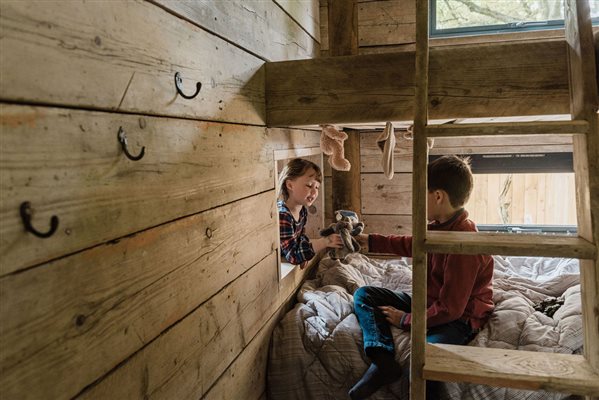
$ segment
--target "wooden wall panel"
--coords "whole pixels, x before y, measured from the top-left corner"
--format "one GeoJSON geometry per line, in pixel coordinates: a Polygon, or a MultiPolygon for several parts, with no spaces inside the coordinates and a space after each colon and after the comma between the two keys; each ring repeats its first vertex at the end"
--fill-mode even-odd
{"type": "MultiPolygon", "coordinates": [[[[494,117],[519,115],[564,114],[568,112],[568,87],[564,40],[548,40],[543,42],[498,43],[472,46],[451,46],[431,48],[430,60],[429,112],[432,119],[494,117]]],[[[325,123],[351,123],[413,120],[414,68],[414,51],[396,53],[348,56],[270,63],[266,65],[267,123],[272,126],[305,125],[325,123]]]]}
{"type": "Polygon", "coordinates": [[[2,129],[0,156],[1,173],[0,246],[1,275],[62,255],[266,190],[274,188],[271,146],[263,128],[248,126],[63,109],[16,106],[8,105],[0,110],[0,125],[2,129]],[[57,215],[60,219],[58,232],[49,239],[40,239],[24,231],[19,214],[19,206],[22,201],[31,201],[35,212],[33,223],[40,230],[46,230],[51,215],[57,215]],[[131,152],[135,154],[145,145],[145,155],[140,161],[130,161],[124,155],[116,138],[120,126],[126,131],[131,152]]]}
{"type": "Polygon", "coordinates": [[[379,233],[384,234],[407,235],[412,235],[412,215],[387,215],[365,214],[363,216],[363,221],[365,224],[365,233],[379,233]]]}
{"type": "Polygon", "coordinates": [[[321,24],[320,17],[320,5],[318,0],[273,0],[288,14],[313,38],[319,43],[321,39],[320,28],[321,24]]]}
{"type": "MultiPolygon", "coordinates": [[[[11,274],[0,279],[0,347],[0,384],[3,396],[10,399],[70,399],[184,317],[186,328],[176,330],[193,342],[201,337],[207,344],[213,335],[223,335],[218,345],[208,346],[208,352],[220,359],[224,353],[219,346],[228,346],[230,336],[249,334],[263,325],[247,318],[256,314],[262,315],[262,310],[250,313],[254,306],[276,303],[271,295],[277,291],[270,284],[253,293],[261,278],[278,281],[273,251],[277,246],[274,192],[270,190],[115,242],[100,246],[18,274],[11,274]],[[212,306],[201,307],[200,319],[185,317],[191,312],[261,260],[263,266],[251,273],[256,277],[245,290],[225,289],[212,306]],[[217,318],[232,318],[241,320],[243,325],[225,328],[227,322],[217,318]],[[261,294],[252,305],[249,293],[261,294]],[[223,302],[233,311],[225,314],[221,308],[223,302]]],[[[167,348],[152,346],[158,354],[154,368],[161,369],[164,361],[190,379],[189,385],[199,384],[190,374],[210,372],[201,359],[175,365],[177,357],[167,348]]],[[[137,370],[137,379],[112,386],[104,383],[98,387],[113,390],[129,390],[134,396],[107,396],[103,398],[138,398],[140,391],[131,392],[140,385],[157,383],[143,370],[137,370]]]]}
{"type": "Polygon", "coordinates": [[[313,9],[318,9],[318,0],[298,1],[266,1],[262,0],[224,1],[193,1],[153,0],[153,2],[178,15],[214,33],[256,55],[266,60],[273,61],[296,59],[311,58],[319,56],[319,24],[318,15],[314,18],[313,9]]]}
{"type": "Polygon", "coordinates": [[[517,153],[569,152],[572,152],[572,135],[528,135],[526,136],[505,136],[471,137],[435,138],[434,146],[430,151],[430,155],[447,154],[494,154],[517,153]]]}
{"type": "Polygon", "coordinates": [[[382,174],[362,174],[362,214],[383,214],[390,215],[394,214],[411,215],[411,209],[412,187],[411,174],[404,173],[394,174],[393,180],[389,180],[382,174]]]}
{"type": "MultiPolygon", "coordinates": [[[[415,40],[415,0],[376,1],[366,0],[360,0],[358,6],[358,23],[359,45],[361,48],[374,46],[384,46],[407,43],[413,43],[415,40]]],[[[328,26],[326,17],[328,10],[327,0],[321,0],[321,5],[320,9],[322,46],[320,47],[324,51],[328,51],[328,26]]]]}
{"type": "MultiPolygon", "coordinates": [[[[376,132],[361,132],[361,173],[382,173],[383,171],[381,162],[383,153],[377,145],[376,140],[380,134],[379,130],[376,132]]],[[[396,141],[396,145],[394,149],[394,172],[412,172],[412,157],[413,153],[412,149],[413,141],[403,138],[404,131],[395,130],[396,141]]]]}
{"type": "Polygon", "coordinates": [[[2,58],[0,65],[0,98],[5,101],[51,104],[98,109],[184,117],[251,124],[264,124],[264,73],[262,69],[262,60],[219,38],[149,3],[140,1],[114,2],[70,1],[68,7],[59,7],[56,2],[40,1],[4,1],[0,3],[0,15],[2,58]],[[182,73],[184,94],[194,93],[196,82],[202,82],[202,89],[196,98],[189,100],[178,95],[174,83],[175,72],[182,73]]]}
{"type": "MultiPolygon", "coordinates": [[[[274,252],[241,276],[154,341],[130,358],[99,383],[86,390],[78,399],[97,399],[116,398],[120,399],[143,398],[186,399],[201,398],[229,365],[268,321],[278,307],[279,301],[273,301],[273,294],[277,293],[278,281],[278,274],[276,270],[276,253],[274,252]]],[[[254,364],[246,367],[254,369],[254,364]]]]}

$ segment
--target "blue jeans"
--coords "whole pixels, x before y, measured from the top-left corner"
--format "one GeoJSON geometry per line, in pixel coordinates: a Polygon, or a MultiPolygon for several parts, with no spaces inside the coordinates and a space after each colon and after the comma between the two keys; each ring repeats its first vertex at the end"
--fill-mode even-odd
{"type": "MultiPolygon", "coordinates": [[[[370,286],[359,287],[354,294],[354,309],[363,333],[364,347],[367,356],[372,348],[381,348],[394,353],[394,345],[390,325],[377,306],[391,306],[405,312],[411,312],[411,297],[402,291],[395,292],[385,288],[370,286]]],[[[446,324],[429,328],[427,332],[427,342],[463,345],[470,341],[473,335],[471,327],[463,321],[457,320],[446,324]]]]}

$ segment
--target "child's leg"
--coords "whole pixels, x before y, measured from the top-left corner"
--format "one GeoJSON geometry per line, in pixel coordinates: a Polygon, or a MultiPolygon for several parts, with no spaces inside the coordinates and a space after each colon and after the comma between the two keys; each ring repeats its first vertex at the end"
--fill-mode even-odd
{"type": "Polygon", "coordinates": [[[354,309],[363,332],[365,352],[373,362],[358,382],[352,388],[349,393],[352,400],[365,399],[375,392],[381,387],[395,381],[401,377],[401,369],[394,357],[394,345],[390,327],[385,317],[378,308],[378,306],[391,306],[404,311],[409,311],[411,307],[411,298],[403,292],[395,292],[383,288],[366,286],[359,288],[354,294],[354,309]]]}
{"type": "Polygon", "coordinates": [[[359,288],[354,294],[354,310],[362,329],[364,340],[364,346],[367,356],[372,357],[369,353],[374,348],[381,348],[389,352],[394,353],[394,346],[390,326],[385,317],[379,309],[378,306],[390,306],[409,313],[411,306],[411,300],[410,296],[402,292],[396,292],[383,288],[371,286],[365,286],[359,288]]]}

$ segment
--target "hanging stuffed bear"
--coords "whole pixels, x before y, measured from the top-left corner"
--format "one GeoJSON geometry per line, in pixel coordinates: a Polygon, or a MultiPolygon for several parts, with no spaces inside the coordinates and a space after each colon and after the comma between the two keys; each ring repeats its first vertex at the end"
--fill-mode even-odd
{"type": "Polygon", "coordinates": [[[342,248],[334,248],[329,251],[329,256],[334,259],[344,260],[348,254],[360,251],[361,247],[357,241],[353,236],[357,235],[363,232],[364,227],[364,223],[358,221],[358,217],[355,212],[346,210],[339,210],[335,212],[336,222],[320,232],[320,236],[327,236],[334,233],[338,233],[341,237],[344,245],[342,248]]]}

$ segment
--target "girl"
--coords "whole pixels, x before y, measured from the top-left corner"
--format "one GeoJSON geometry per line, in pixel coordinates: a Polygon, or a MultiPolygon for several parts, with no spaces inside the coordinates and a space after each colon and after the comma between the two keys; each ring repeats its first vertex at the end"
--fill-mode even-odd
{"type": "Polygon", "coordinates": [[[307,207],[311,206],[317,197],[322,179],[322,175],[319,166],[312,162],[307,160],[297,158],[289,161],[282,171],[279,177],[279,199],[277,203],[279,212],[281,254],[292,264],[299,264],[301,268],[305,267],[308,260],[312,259],[316,253],[328,247],[342,247],[342,240],[339,234],[332,234],[326,237],[310,240],[305,234],[305,227],[307,220],[307,207]]]}

